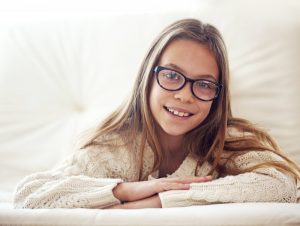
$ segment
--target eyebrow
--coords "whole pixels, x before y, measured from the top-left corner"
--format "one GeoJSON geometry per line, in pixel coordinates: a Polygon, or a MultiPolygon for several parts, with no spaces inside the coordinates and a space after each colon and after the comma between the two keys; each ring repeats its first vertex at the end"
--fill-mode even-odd
{"type": "MultiPolygon", "coordinates": [[[[172,69],[174,69],[180,72],[181,73],[186,75],[188,73],[185,73],[185,71],[183,69],[176,65],[172,63],[170,63],[163,66],[170,67],[172,69]]],[[[211,79],[216,82],[217,82],[217,80],[214,76],[209,74],[204,74],[206,75],[198,75],[197,74],[196,79],[201,79],[206,78],[211,79]]]]}

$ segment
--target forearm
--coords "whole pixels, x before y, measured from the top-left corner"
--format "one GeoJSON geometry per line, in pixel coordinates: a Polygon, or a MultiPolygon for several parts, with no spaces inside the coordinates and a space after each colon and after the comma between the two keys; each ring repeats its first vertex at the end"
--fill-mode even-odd
{"type": "Polygon", "coordinates": [[[118,204],[114,206],[108,207],[110,209],[133,209],[150,208],[160,208],[162,207],[160,199],[158,195],[154,195],[154,196],[139,200],[138,201],[126,202],[122,204],[118,204]]]}
{"type": "Polygon", "coordinates": [[[144,200],[157,194],[164,191],[173,190],[188,190],[190,187],[190,183],[201,182],[206,182],[212,179],[209,175],[206,177],[189,177],[183,178],[163,178],[147,181],[131,182],[118,184],[113,190],[114,196],[122,202],[131,202],[140,200],[144,200]]]}
{"type": "Polygon", "coordinates": [[[284,179],[280,180],[267,175],[264,175],[256,173],[246,173],[235,176],[229,176],[206,183],[197,183],[191,184],[191,189],[188,191],[170,191],[162,193],[160,195],[163,207],[174,207],[181,206],[200,205],[212,203],[244,202],[296,202],[296,186],[288,176],[283,176],[284,179]]]}
{"type": "Polygon", "coordinates": [[[147,198],[152,196],[156,193],[155,186],[155,181],[142,181],[138,182],[128,182],[120,183],[112,190],[113,194],[116,198],[122,202],[131,202],[136,201],[147,198]]]}
{"type": "Polygon", "coordinates": [[[95,178],[84,176],[70,176],[66,177],[60,176],[54,176],[49,172],[45,172],[32,175],[24,179],[21,184],[16,190],[14,198],[14,207],[17,208],[96,208],[94,207],[102,208],[120,203],[120,201],[113,196],[112,189],[122,180],[114,179],[107,179],[95,178]]]}

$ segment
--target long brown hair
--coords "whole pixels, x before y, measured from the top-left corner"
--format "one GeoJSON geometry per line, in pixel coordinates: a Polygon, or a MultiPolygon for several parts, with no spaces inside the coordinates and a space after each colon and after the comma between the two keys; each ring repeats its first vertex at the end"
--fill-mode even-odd
{"type": "MultiPolygon", "coordinates": [[[[159,60],[162,53],[168,44],[177,39],[187,39],[196,41],[209,47],[216,59],[219,68],[219,83],[224,84],[219,97],[212,104],[210,111],[206,119],[197,127],[186,134],[184,142],[185,146],[189,152],[195,154],[198,158],[198,162],[197,167],[201,165],[204,161],[208,161],[212,166],[211,174],[215,169],[221,175],[236,174],[256,169],[260,167],[267,167],[271,166],[300,178],[300,168],[282,152],[273,139],[265,132],[248,121],[243,119],[234,118],[231,111],[229,89],[228,91],[229,77],[229,70],[227,52],[223,39],[219,31],[213,26],[194,19],[184,19],[176,22],[165,28],[154,42],[145,57],[140,68],[130,96],[96,128],[92,135],[82,146],[83,149],[91,145],[128,145],[134,143],[138,136],[141,141],[139,144],[139,148],[142,154],[146,143],[148,143],[154,152],[154,160],[153,171],[157,170],[161,164],[164,157],[164,154],[158,139],[156,124],[149,108],[149,95],[153,78],[153,70],[159,60]],[[226,167],[226,164],[221,164],[222,157],[224,152],[231,152],[235,154],[226,159],[231,160],[235,157],[248,151],[271,151],[283,158],[286,162],[266,162],[244,170],[226,167]],[[236,133],[241,135],[228,136],[229,129],[234,129],[236,133]],[[113,134],[118,134],[118,140],[121,136],[123,142],[115,142],[113,134]]],[[[142,164],[141,160],[140,171],[140,180],[141,178],[142,164]]]]}

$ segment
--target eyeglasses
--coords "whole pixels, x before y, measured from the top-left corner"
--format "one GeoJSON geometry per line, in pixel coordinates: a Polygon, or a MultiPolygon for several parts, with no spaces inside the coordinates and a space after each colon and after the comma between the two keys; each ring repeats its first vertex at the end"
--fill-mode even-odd
{"type": "Polygon", "coordinates": [[[183,88],[187,82],[191,82],[192,86],[191,87],[191,91],[196,98],[201,100],[204,101],[211,101],[217,98],[220,92],[223,85],[209,80],[203,79],[199,79],[195,80],[187,78],[186,76],[179,72],[175,70],[165,67],[160,66],[156,66],[154,69],[156,76],[158,84],[164,89],[170,91],[177,91],[183,88]]]}

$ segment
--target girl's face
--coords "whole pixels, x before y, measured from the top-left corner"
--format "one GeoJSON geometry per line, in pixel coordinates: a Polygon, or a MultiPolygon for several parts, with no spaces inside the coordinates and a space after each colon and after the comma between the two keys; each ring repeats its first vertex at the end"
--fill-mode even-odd
{"type": "MultiPolygon", "coordinates": [[[[199,125],[208,116],[213,101],[203,101],[196,98],[191,91],[191,83],[187,82],[181,90],[173,91],[169,91],[162,88],[157,82],[155,74],[153,74],[153,82],[150,94],[150,109],[162,133],[161,135],[176,136],[184,135],[199,125]]],[[[218,66],[214,56],[207,46],[192,40],[180,39],[171,42],[166,48],[162,54],[158,65],[179,71],[188,78],[193,79],[206,79],[214,82],[218,82],[218,66]]]]}

